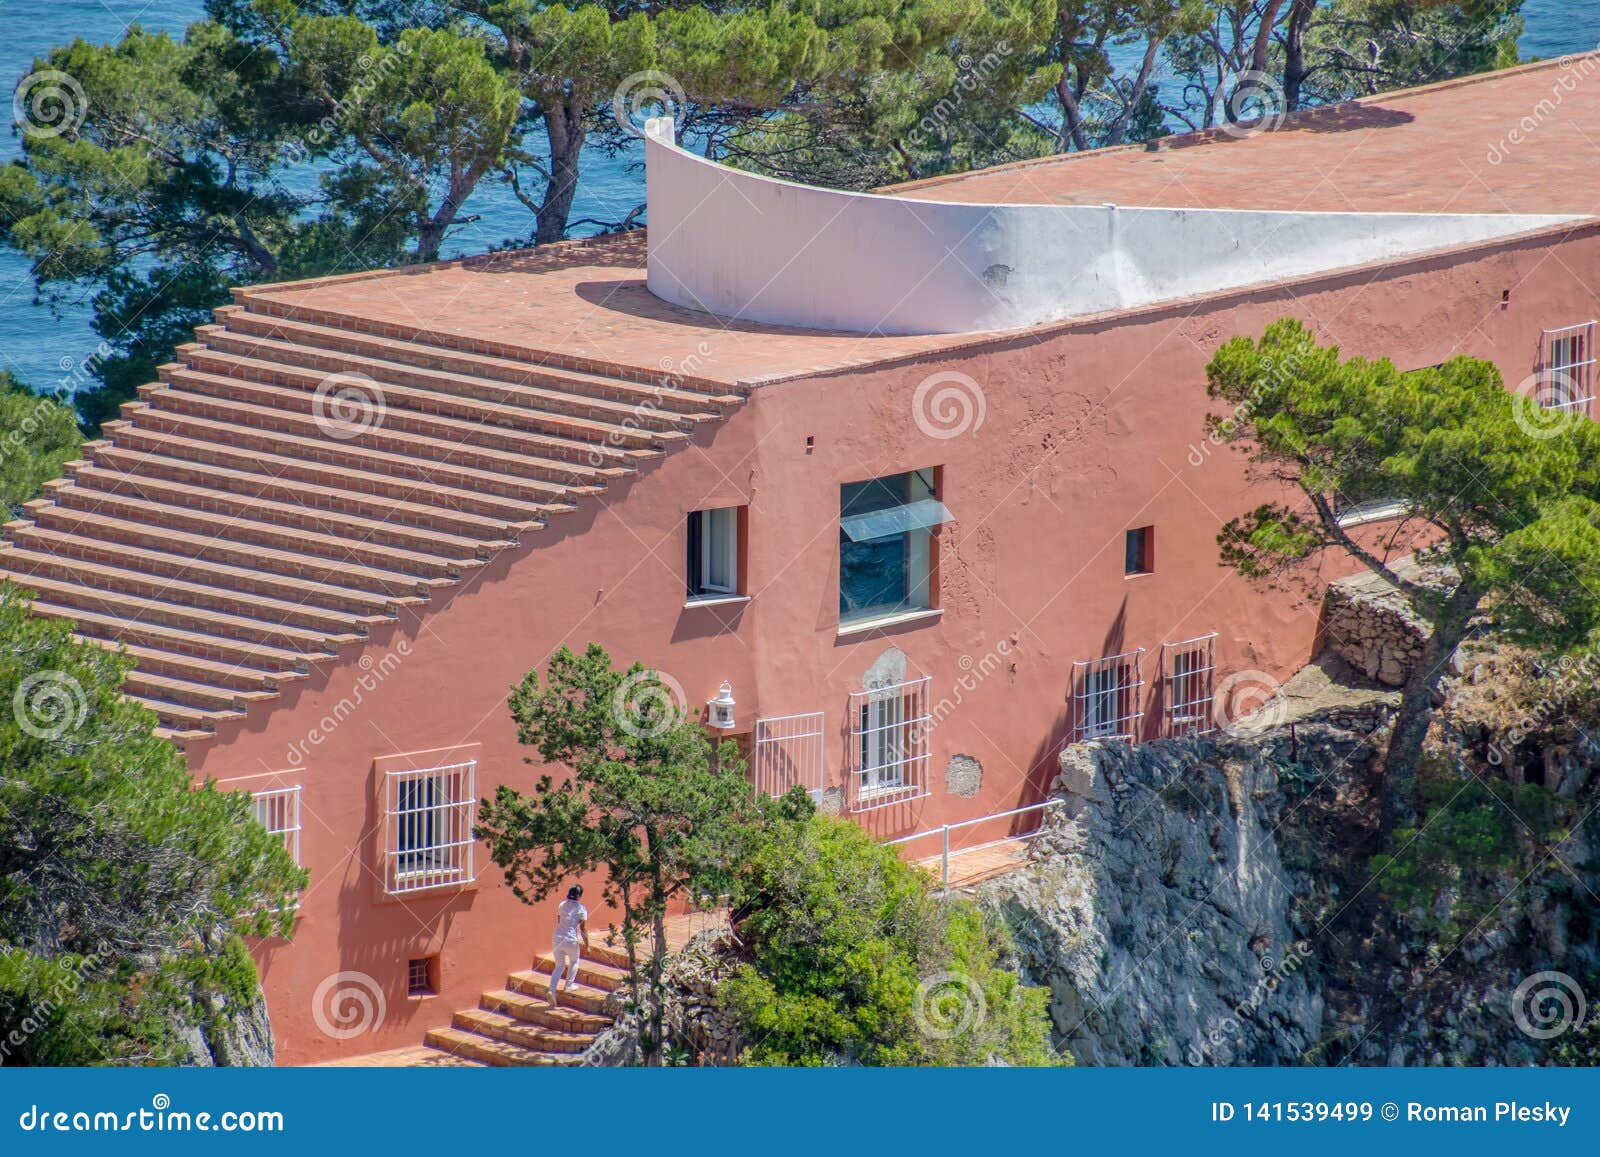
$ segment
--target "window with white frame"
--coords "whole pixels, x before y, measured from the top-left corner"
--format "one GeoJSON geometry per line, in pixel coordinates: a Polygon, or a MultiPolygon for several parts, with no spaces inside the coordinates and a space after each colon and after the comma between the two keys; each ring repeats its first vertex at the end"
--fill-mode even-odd
{"type": "Polygon", "coordinates": [[[251,801],[254,818],[271,834],[281,837],[285,847],[296,864],[301,864],[300,844],[301,822],[300,813],[301,785],[251,792],[251,801]]]}
{"type": "Polygon", "coordinates": [[[854,765],[852,810],[862,811],[927,795],[928,730],[931,719],[928,713],[928,676],[886,686],[851,693],[850,714],[854,765]]]}
{"type": "Polygon", "coordinates": [[[1596,321],[1589,321],[1581,324],[1545,331],[1542,338],[1543,352],[1539,382],[1539,402],[1544,408],[1588,416],[1594,396],[1594,377],[1596,361],[1595,341],[1596,321]]]}
{"type": "Polygon", "coordinates": [[[1143,715],[1143,681],[1141,672],[1143,648],[1074,664],[1076,680],[1074,741],[1117,738],[1131,740],[1139,737],[1143,715]]]}
{"type": "Polygon", "coordinates": [[[473,827],[477,802],[474,789],[475,761],[442,767],[390,772],[385,774],[386,828],[385,857],[385,887],[390,894],[403,894],[442,886],[463,884],[473,880],[473,827]]]}
{"type": "Polygon", "coordinates": [[[688,519],[688,595],[690,599],[712,598],[740,594],[739,549],[740,506],[690,512],[688,519]]]}
{"type": "Polygon", "coordinates": [[[1216,634],[1211,634],[1163,646],[1163,687],[1166,709],[1166,734],[1172,737],[1205,734],[1214,730],[1213,707],[1216,634]]]}

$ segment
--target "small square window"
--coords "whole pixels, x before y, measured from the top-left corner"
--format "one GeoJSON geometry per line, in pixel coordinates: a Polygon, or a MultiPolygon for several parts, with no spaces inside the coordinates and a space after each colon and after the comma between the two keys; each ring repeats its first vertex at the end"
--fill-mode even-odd
{"type": "Polygon", "coordinates": [[[436,996],[438,988],[437,977],[438,956],[422,957],[408,960],[408,978],[407,987],[409,997],[436,996]]]}
{"type": "Polygon", "coordinates": [[[1125,574],[1131,575],[1152,573],[1154,568],[1153,550],[1154,528],[1150,526],[1127,530],[1125,537],[1125,574]]]}
{"type": "Polygon", "coordinates": [[[740,507],[727,507],[691,512],[688,517],[687,592],[690,599],[740,594],[739,555],[740,507]]]}

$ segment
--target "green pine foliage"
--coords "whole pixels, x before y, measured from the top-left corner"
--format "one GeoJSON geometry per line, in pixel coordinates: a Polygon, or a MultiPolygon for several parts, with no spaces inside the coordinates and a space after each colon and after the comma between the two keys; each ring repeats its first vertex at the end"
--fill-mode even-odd
{"type": "Polygon", "coordinates": [[[43,483],[59,476],[63,463],[76,457],[82,441],[74,410],[69,406],[31,392],[8,373],[0,372],[0,510],[8,517],[19,516],[23,503],[37,496],[43,483]]]}
{"type": "Polygon", "coordinates": [[[1051,1047],[1046,990],[1026,987],[1000,963],[1009,945],[1008,936],[967,899],[937,896],[927,876],[849,820],[816,815],[774,826],[741,875],[736,897],[739,934],[751,959],[722,985],[722,999],[735,1015],[747,1046],[742,1062],[754,1065],[980,1065],[988,1063],[1039,1065],[1063,1063],[1051,1047]]]}
{"type": "Polygon", "coordinates": [[[259,1000],[259,982],[241,936],[289,934],[294,898],[307,880],[277,838],[254,820],[248,796],[192,783],[182,757],[170,743],[153,735],[154,716],[118,691],[130,661],[101,648],[74,642],[70,624],[32,617],[25,594],[8,584],[0,588],[0,1065],[163,1064],[186,1059],[182,1028],[197,1025],[210,1036],[223,1019],[259,1000]]]}

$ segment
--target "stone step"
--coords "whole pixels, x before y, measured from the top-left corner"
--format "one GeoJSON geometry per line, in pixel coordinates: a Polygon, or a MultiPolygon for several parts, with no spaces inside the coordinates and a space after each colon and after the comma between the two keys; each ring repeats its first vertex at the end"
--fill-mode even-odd
{"type": "Polygon", "coordinates": [[[506,989],[498,989],[484,992],[479,1005],[484,1009],[535,1024],[573,1033],[597,1034],[613,1022],[610,1017],[565,1006],[551,1007],[544,992],[534,995],[506,989]]]}
{"type": "MultiPolygon", "coordinates": [[[[607,379],[621,379],[650,384],[658,383],[689,392],[719,395],[731,393],[727,385],[705,378],[652,368],[628,366],[599,359],[531,348],[526,342],[535,336],[528,333],[515,345],[461,334],[430,330],[423,326],[401,325],[269,298],[271,287],[234,289],[235,300],[247,313],[307,323],[346,332],[387,337],[409,347],[441,347],[456,352],[481,355],[514,361],[528,366],[553,367],[607,379]]],[[[230,325],[232,315],[224,317],[218,319],[230,325]]]]}
{"type": "Polygon", "coordinates": [[[280,484],[303,483],[333,488],[347,495],[412,504],[433,511],[457,511],[519,527],[542,520],[551,514],[572,509],[571,504],[509,497],[366,470],[183,437],[122,423],[117,432],[117,442],[88,451],[94,461],[127,470],[129,461],[160,458],[169,463],[200,468],[215,467],[253,476],[252,472],[263,472],[280,484]]]}
{"type": "Polygon", "coordinates": [[[136,667],[124,678],[123,689],[126,693],[145,699],[158,699],[200,709],[214,711],[243,711],[248,703],[267,700],[275,697],[275,691],[241,691],[143,671],[136,667]]]}
{"type": "MultiPolygon", "coordinates": [[[[603,1014],[607,999],[611,995],[609,991],[591,986],[581,981],[569,988],[564,987],[559,996],[561,1005],[571,1007],[588,1013],[603,1014]]],[[[548,995],[551,974],[525,970],[509,974],[506,988],[525,995],[543,998],[548,995]]]]}
{"type": "MultiPolygon", "coordinates": [[[[568,484],[597,485],[635,472],[629,455],[650,456],[660,451],[637,451],[616,455],[598,455],[599,463],[592,466],[589,447],[556,445],[552,439],[452,419],[412,416],[392,410],[363,428],[356,423],[342,427],[284,406],[280,400],[234,398],[243,382],[180,368],[161,367],[159,374],[166,388],[140,393],[145,403],[157,408],[309,437],[318,437],[391,453],[414,454],[436,461],[454,461],[481,468],[568,484]]],[[[124,404],[123,417],[130,417],[129,404],[124,404]]],[[[282,391],[303,397],[300,391],[282,391]]]]}
{"type": "Polygon", "coordinates": [[[431,1029],[425,1036],[426,1044],[455,1056],[465,1058],[496,1067],[541,1067],[574,1066],[582,1063],[582,1054],[544,1052],[454,1028],[431,1029]]]}
{"type": "Polygon", "coordinates": [[[424,524],[409,523],[401,512],[393,522],[337,508],[361,505],[358,499],[332,505],[333,491],[308,486],[280,488],[258,496],[236,490],[175,481],[159,475],[158,471],[133,473],[86,464],[67,471],[73,483],[87,490],[144,499],[152,503],[208,512],[231,519],[250,520],[337,538],[350,538],[362,543],[380,544],[449,559],[487,558],[497,550],[515,544],[515,530],[504,524],[494,524],[498,532],[491,537],[468,536],[424,524]],[[307,496],[304,503],[280,498],[297,488],[307,496]],[[318,497],[330,501],[329,506],[318,503],[318,497]]]}
{"type": "MultiPolygon", "coordinates": [[[[386,416],[399,412],[436,416],[536,433],[565,441],[574,440],[612,457],[625,448],[649,449],[689,437],[685,431],[650,431],[634,420],[600,421],[547,408],[540,394],[507,384],[392,367],[385,373],[380,363],[349,359],[380,370],[381,377],[356,368],[331,372],[292,364],[294,346],[273,342],[282,348],[256,349],[253,356],[219,350],[209,340],[206,345],[192,343],[176,347],[180,363],[194,370],[275,388],[300,391],[306,401],[299,407],[315,413],[319,388],[336,392],[342,383],[381,398],[386,416]]],[[[275,398],[276,391],[258,396],[275,398]]]]}
{"type": "Polygon", "coordinates": [[[424,1045],[417,1045],[348,1057],[307,1067],[413,1068],[472,1067],[484,1067],[481,1063],[424,1045]]]}
{"type": "MultiPolygon", "coordinates": [[[[523,509],[515,522],[416,501],[400,496],[405,484],[396,486],[397,494],[381,495],[263,472],[271,467],[261,462],[256,470],[217,466],[158,454],[111,447],[93,452],[95,465],[112,471],[158,478],[176,483],[302,505],[405,526],[441,531],[469,540],[491,542],[515,540],[522,529],[541,524],[533,512],[523,509]]],[[[76,467],[69,462],[66,467],[70,474],[76,467]]]]}
{"type": "Polygon", "coordinates": [[[38,616],[74,622],[80,634],[104,640],[110,640],[207,659],[220,663],[234,662],[270,673],[282,680],[288,672],[308,673],[311,656],[274,647],[152,623],[141,622],[57,604],[41,598],[32,603],[32,611],[38,616]]]}
{"type": "Polygon", "coordinates": [[[575,485],[538,477],[504,473],[495,468],[484,469],[443,458],[431,459],[325,439],[316,434],[300,435],[259,427],[240,427],[233,422],[147,407],[138,412],[138,424],[122,420],[103,423],[102,430],[120,443],[138,449],[138,435],[147,430],[204,441],[213,439],[239,450],[259,450],[309,462],[357,469],[401,479],[460,487],[498,496],[553,504],[553,508],[568,510],[576,497],[601,493],[602,485],[575,485]]]}
{"type": "MultiPolygon", "coordinates": [[[[703,389],[679,389],[670,374],[645,375],[637,378],[564,367],[553,360],[528,360],[517,352],[507,357],[475,353],[373,333],[251,311],[238,304],[214,310],[219,327],[231,335],[250,335],[323,350],[335,355],[354,355],[514,384],[547,388],[578,398],[602,399],[630,406],[645,406],[702,420],[721,417],[720,410],[743,401],[742,390],[711,382],[703,389]]],[[[201,339],[210,341],[210,326],[201,339]]]]}
{"type": "Polygon", "coordinates": [[[458,1011],[452,1021],[452,1027],[538,1051],[554,1053],[581,1053],[595,1041],[594,1033],[572,1033],[535,1025],[496,1012],[479,1008],[458,1011]]]}
{"type": "Polygon", "coordinates": [[[309,677],[307,673],[292,671],[269,671],[235,662],[214,661],[137,644],[120,644],[115,640],[79,635],[79,641],[121,651],[136,662],[135,672],[204,684],[242,696],[248,701],[275,697],[282,684],[309,677]]]}
{"type": "Polygon", "coordinates": [[[123,495],[115,492],[83,489],[66,480],[66,485],[45,487],[52,501],[60,507],[230,543],[310,555],[415,575],[419,579],[458,579],[462,571],[482,565],[483,560],[470,555],[453,557],[380,544],[365,543],[344,537],[260,521],[237,514],[218,513],[123,495]]]}
{"type": "Polygon", "coordinates": [[[200,708],[128,692],[125,688],[124,693],[127,698],[154,712],[162,726],[181,732],[195,732],[210,733],[215,731],[217,723],[225,719],[242,717],[245,712],[235,709],[218,711],[200,708]]]}
{"type": "Polygon", "coordinates": [[[169,527],[68,508],[52,502],[34,500],[23,505],[37,525],[61,534],[81,535],[86,538],[241,568],[252,568],[326,585],[342,586],[403,601],[426,598],[431,588],[454,580],[432,579],[385,568],[358,566],[351,562],[288,550],[267,549],[257,544],[233,542],[211,535],[195,534],[169,527]]]}
{"type": "MultiPolygon", "coordinates": [[[[591,381],[590,376],[429,349],[418,356],[416,347],[314,326],[247,315],[230,315],[230,323],[197,327],[195,336],[205,349],[314,370],[321,374],[357,373],[382,383],[394,383],[490,401],[499,401],[606,423],[633,424],[643,432],[679,434],[701,422],[719,420],[722,414],[707,406],[705,396],[608,378],[591,381]],[[252,323],[261,333],[248,332],[252,323]]],[[[187,363],[203,368],[185,355],[186,346],[179,346],[179,356],[187,363]]]]}
{"type": "Polygon", "coordinates": [[[63,558],[19,547],[0,552],[0,572],[9,573],[20,583],[27,583],[33,576],[222,612],[231,612],[332,636],[353,637],[365,634],[370,623],[386,621],[384,616],[356,616],[205,583],[169,578],[74,558],[63,558]]]}
{"type": "MultiPolygon", "coordinates": [[[[610,992],[619,989],[627,982],[628,972],[624,969],[605,963],[594,958],[591,950],[579,963],[578,979],[581,983],[610,992]]],[[[535,970],[548,974],[552,973],[555,963],[553,953],[535,953],[534,962],[535,970]]]]}

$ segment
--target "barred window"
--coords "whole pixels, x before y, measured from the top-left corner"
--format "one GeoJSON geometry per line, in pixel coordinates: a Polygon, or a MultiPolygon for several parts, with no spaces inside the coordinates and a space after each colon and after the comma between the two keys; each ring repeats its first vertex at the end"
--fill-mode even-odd
{"type": "Polygon", "coordinates": [[[473,828],[477,803],[474,788],[475,761],[443,767],[386,773],[386,799],[385,888],[391,894],[403,894],[443,886],[464,884],[473,880],[473,828]]]}
{"type": "Polygon", "coordinates": [[[1171,737],[1204,734],[1214,731],[1213,707],[1216,634],[1207,635],[1163,646],[1163,687],[1166,709],[1166,734],[1171,737]]]}
{"type": "Polygon", "coordinates": [[[927,795],[927,767],[930,759],[927,745],[929,677],[924,677],[900,683],[851,693],[852,746],[856,763],[854,768],[852,810],[862,811],[927,795]]]}
{"type": "Polygon", "coordinates": [[[281,837],[285,847],[296,864],[301,864],[300,843],[301,822],[300,817],[301,785],[267,790],[250,793],[254,818],[271,834],[281,837]]]}
{"type": "Polygon", "coordinates": [[[1143,647],[1132,651],[1075,663],[1075,716],[1074,741],[1078,742],[1094,739],[1115,739],[1134,740],[1140,737],[1143,714],[1143,681],[1141,671],[1143,647]]]}

